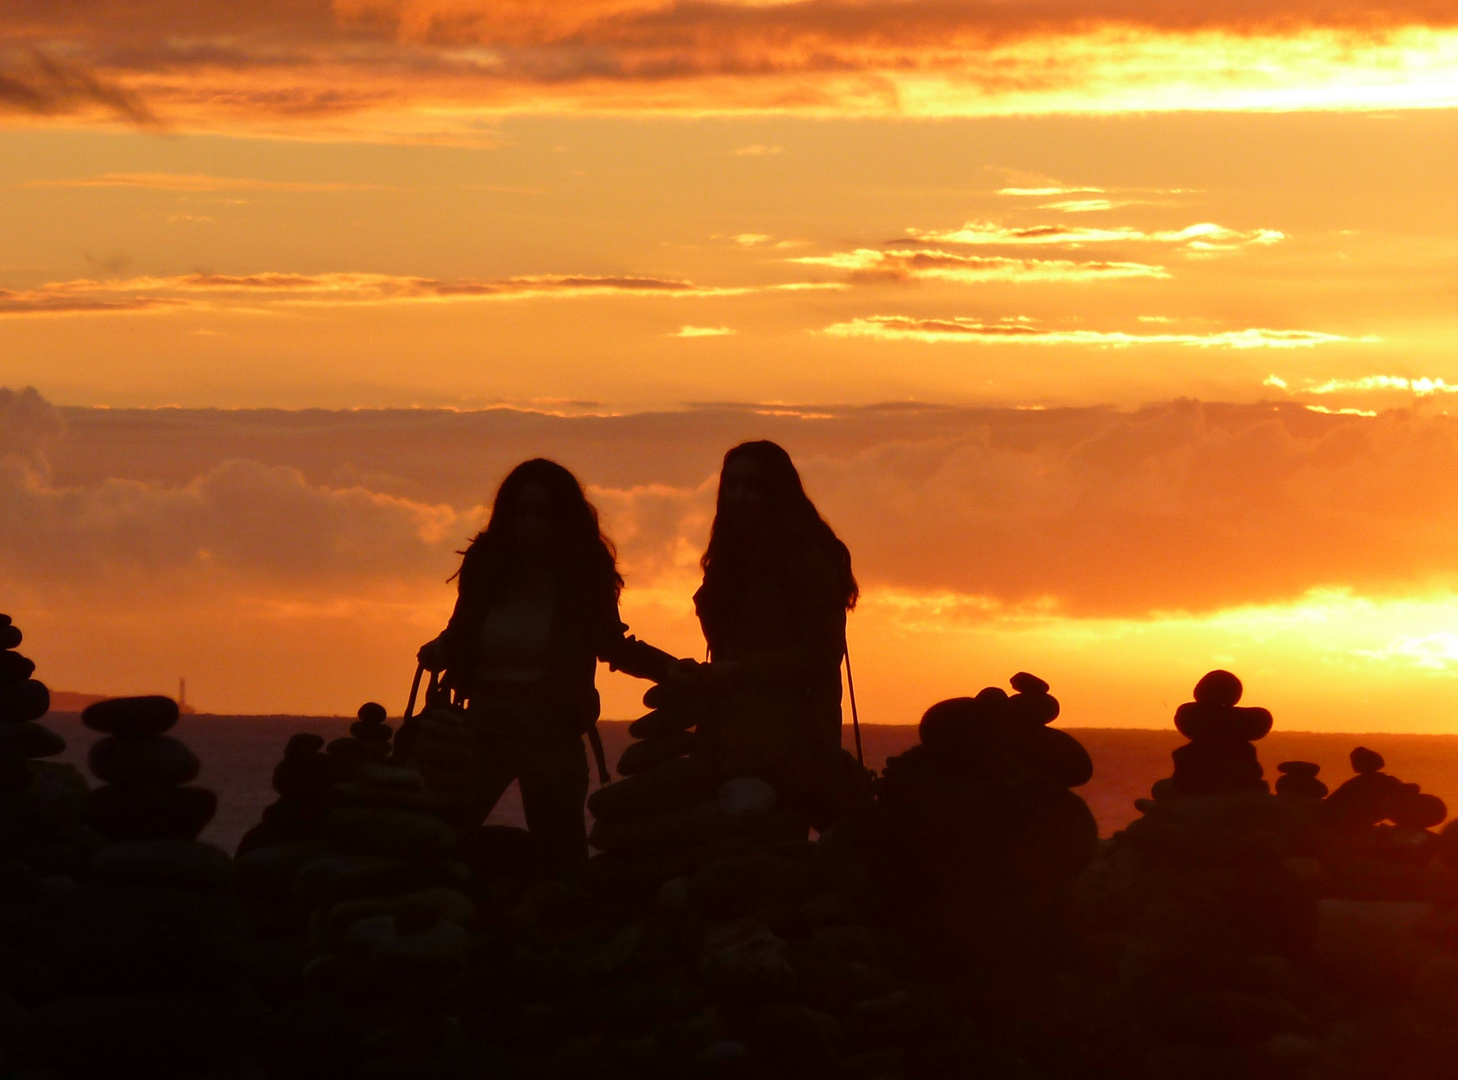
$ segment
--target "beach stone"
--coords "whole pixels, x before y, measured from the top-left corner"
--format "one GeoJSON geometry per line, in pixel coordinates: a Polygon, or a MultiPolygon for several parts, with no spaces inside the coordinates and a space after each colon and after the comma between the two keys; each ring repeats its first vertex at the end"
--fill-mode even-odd
{"type": "Polygon", "coordinates": [[[187,892],[211,893],[228,891],[235,881],[233,864],[226,854],[212,846],[189,840],[167,839],[147,839],[117,842],[100,848],[90,859],[87,872],[91,880],[113,885],[142,886],[172,889],[187,892]]]}
{"type": "Polygon", "coordinates": [[[961,761],[974,754],[978,738],[979,708],[974,698],[960,697],[936,703],[926,710],[919,724],[918,733],[920,744],[935,755],[943,755],[961,761]]]}
{"type": "Polygon", "coordinates": [[[424,780],[419,770],[409,766],[391,765],[375,762],[369,762],[361,766],[356,776],[356,783],[362,787],[369,787],[392,792],[418,792],[424,789],[424,780]]]}
{"type": "Polygon", "coordinates": [[[1195,687],[1193,696],[1196,703],[1224,706],[1236,706],[1243,695],[1243,686],[1240,679],[1231,672],[1221,669],[1217,669],[1209,672],[1200,679],[1195,687]]]}
{"type": "Polygon", "coordinates": [[[1337,977],[1346,985],[1360,988],[1367,993],[1405,988],[1414,974],[1435,955],[1434,948],[1421,940],[1415,931],[1420,923],[1431,916],[1433,905],[1419,902],[1324,899],[1318,902],[1317,933],[1314,946],[1314,957],[1328,973],[1337,977]]]}
{"type": "Polygon", "coordinates": [[[767,782],[757,777],[737,777],[720,784],[717,795],[719,806],[732,818],[750,817],[769,813],[776,805],[777,797],[773,787],[767,782]]]}
{"type": "Polygon", "coordinates": [[[206,788],[146,785],[142,786],[105,786],[91,790],[87,796],[82,816],[86,823],[111,840],[147,839],[195,839],[217,812],[217,795],[206,788]]]}
{"type": "Polygon", "coordinates": [[[390,725],[359,721],[350,726],[349,731],[352,737],[362,742],[369,743],[380,743],[389,741],[393,733],[390,725]]]}
{"type": "MultiPolygon", "coordinates": [[[[406,968],[435,968],[460,964],[473,940],[471,933],[454,921],[439,918],[426,928],[410,931],[403,930],[401,926],[402,918],[386,918],[387,928],[375,936],[369,949],[370,961],[389,967],[406,968]]],[[[354,934],[362,924],[356,924],[349,933],[354,934]]]]}
{"type": "Polygon", "coordinates": [[[660,708],[649,712],[631,723],[628,728],[629,735],[635,739],[662,739],[680,734],[696,726],[697,718],[691,711],[680,709],[660,708]]]}
{"type": "Polygon", "coordinates": [[[307,863],[326,854],[328,849],[321,840],[310,839],[253,848],[239,853],[234,859],[239,891],[249,897],[283,900],[289,898],[294,877],[307,863]]]}
{"type": "Polygon", "coordinates": [[[1353,771],[1359,774],[1368,774],[1377,773],[1385,767],[1385,761],[1381,754],[1360,746],[1350,752],[1349,759],[1353,771]]]}
{"type": "Polygon", "coordinates": [[[352,806],[341,806],[330,810],[325,820],[325,838],[342,852],[410,859],[427,859],[443,857],[456,849],[456,834],[445,822],[429,815],[399,810],[352,806]]]}
{"type": "Polygon", "coordinates": [[[1209,703],[1189,702],[1178,707],[1175,716],[1175,728],[1192,741],[1258,741],[1271,731],[1273,719],[1269,711],[1260,707],[1246,708],[1209,703]]]}
{"type": "Polygon", "coordinates": [[[382,856],[329,854],[312,860],[299,870],[292,887],[294,897],[311,906],[327,906],[346,899],[414,892],[435,887],[457,887],[469,880],[469,870],[462,864],[451,862],[426,864],[382,856]]]}
{"type": "Polygon", "coordinates": [[[110,699],[90,705],[82,712],[82,721],[88,728],[105,734],[127,737],[141,737],[159,735],[173,727],[179,718],[179,708],[174,700],[158,695],[110,699]]]}
{"type": "Polygon", "coordinates": [[[0,686],[0,723],[17,723],[38,720],[49,712],[50,696],[48,688],[40,681],[31,679],[0,686]]]}
{"type": "Polygon", "coordinates": [[[18,648],[23,640],[23,635],[19,627],[7,623],[0,626],[0,649],[11,650],[18,648]]]}
{"type": "Polygon", "coordinates": [[[716,788],[714,773],[707,763],[692,757],[671,760],[649,771],[597,789],[587,799],[587,808],[600,821],[623,821],[644,818],[666,813],[713,796],[716,788]]]}
{"type": "Polygon", "coordinates": [[[88,755],[88,767],[98,778],[118,786],[143,785],[182,785],[195,779],[200,769],[200,761],[186,746],[174,738],[163,734],[141,737],[110,736],[95,742],[88,755]]]}
{"type": "Polygon", "coordinates": [[[1397,801],[1403,797],[1404,784],[1397,778],[1379,771],[1368,771],[1359,773],[1336,788],[1324,801],[1324,815],[1326,820],[1340,828],[1357,829],[1371,826],[1387,819],[1397,801]]]}
{"type": "Polygon", "coordinates": [[[1042,725],[1049,724],[1059,716],[1061,707],[1057,698],[1049,694],[1033,694],[1019,693],[1008,698],[1008,709],[1011,716],[1024,723],[1042,725]]]}
{"type": "Polygon", "coordinates": [[[692,875],[689,881],[689,901],[694,909],[713,919],[735,919],[749,914],[757,909],[795,904],[807,898],[813,891],[813,879],[810,867],[804,861],[771,855],[756,854],[747,856],[724,858],[707,864],[692,875]]]}
{"type": "Polygon", "coordinates": [[[1286,761],[1277,765],[1278,772],[1289,775],[1313,778],[1317,777],[1320,771],[1320,764],[1302,761],[1286,761]]]}
{"type": "Polygon", "coordinates": [[[1172,751],[1174,766],[1173,780],[1176,787],[1185,795],[1212,795],[1245,790],[1265,790],[1263,772],[1255,747],[1248,742],[1239,741],[1230,743],[1193,741],[1172,751]]]}
{"type": "Polygon", "coordinates": [[[715,926],[707,933],[698,968],[699,976],[709,993],[722,1004],[732,1007],[755,1005],[787,994],[793,988],[795,973],[789,960],[787,944],[761,923],[749,918],[715,926]]]}
{"type": "Polygon", "coordinates": [[[1413,829],[1429,829],[1440,825],[1447,817],[1446,804],[1438,796],[1412,789],[1394,799],[1387,817],[1400,828],[1413,829]]]}
{"type": "Polygon", "coordinates": [[[698,736],[689,730],[673,735],[650,738],[630,743],[619,758],[617,770],[620,775],[629,776],[645,772],[667,761],[687,755],[699,745],[698,736]]]}
{"type": "Polygon", "coordinates": [[[1050,689],[1050,684],[1038,677],[1026,672],[1019,672],[1010,678],[1009,683],[1019,694],[1028,695],[1047,695],[1050,689]]]}
{"type": "Polygon", "coordinates": [[[66,744],[62,737],[44,726],[31,722],[0,723],[0,756],[22,759],[36,759],[50,757],[65,751],[66,744]]]}
{"type": "Polygon", "coordinates": [[[648,853],[676,849],[691,845],[723,832],[732,820],[715,798],[647,817],[616,818],[595,820],[588,839],[590,845],[600,850],[618,853],[648,853]]]}
{"type": "Polygon", "coordinates": [[[524,876],[532,873],[537,863],[538,855],[535,839],[525,829],[513,826],[491,824],[482,826],[462,837],[462,857],[480,874],[487,877],[502,876],[524,876]]]}
{"type": "Polygon", "coordinates": [[[33,661],[17,652],[11,651],[0,651],[0,684],[26,681],[34,673],[35,665],[33,661]]]}
{"type": "Polygon", "coordinates": [[[1275,784],[1275,791],[1278,795],[1302,797],[1321,800],[1326,797],[1329,789],[1325,783],[1313,775],[1294,773],[1285,773],[1278,777],[1275,784]]]}
{"type": "Polygon", "coordinates": [[[1035,736],[1034,761],[1039,768],[1063,786],[1070,788],[1082,786],[1092,779],[1094,768],[1092,760],[1086,750],[1078,740],[1063,730],[1043,727],[1038,729],[1035,736]]]}
{"type": "Polygon", "coordinates": [[[759,1058],[766,1058],[780,1066],[810,1070],[809,1075],[814,1075],[832,1065],[838,1055],[838,1049],[845,1036],[838,1021],[829,1014],[786,1001],[770,1001],[743,1020],[744,1041],[759,1058]]]}
{"type": "Polygon", "coordinates": [[[296,736],[291,741],[283,759],[275,768],[271,779],[273,788],[280,796],[308,803],[327,801],[332,795],[334,768],[328,757],[316,749],[300,751],[294,750],[294,741],[302,738],[317,741],[321,748],[324,741],[317,736],[296,736]]]}
{"type": "Polygon", "coordinates": [[[367,701],[358,708],[357,713],[358,721],[373,725],[381,725],[386,723],[388,716],[387,711],[383,705],[372,701],[367,701]]]}

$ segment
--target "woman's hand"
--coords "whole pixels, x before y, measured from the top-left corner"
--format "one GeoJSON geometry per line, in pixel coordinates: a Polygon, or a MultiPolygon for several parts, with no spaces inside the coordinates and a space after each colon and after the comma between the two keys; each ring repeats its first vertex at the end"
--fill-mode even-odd
{"type": "Polygon", "coordinates": [[[417,654],[418,663],[427,670],[433,672],[439,672],[447,666],[444,633],[421,646],[417,654]]]}

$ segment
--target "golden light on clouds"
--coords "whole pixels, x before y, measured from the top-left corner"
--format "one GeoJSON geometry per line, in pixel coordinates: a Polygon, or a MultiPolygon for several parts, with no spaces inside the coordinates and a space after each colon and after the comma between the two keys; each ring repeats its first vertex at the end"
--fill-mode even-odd
{"type": "Polygon", "coordinates": [[[1141,345],[1174,345],[1200,348],[1259,349],[1294,349],[1334,343],[1375,342],[1376,338],[1354,339],[1318,331],[1251,328],[1207,333],[1137,333],[1075,329],[1049,329],[1015,318],[993,324],[963,317],[932,319],[897,316],[866,316],[824,327],[823,333],[843,337],[862,337],[880,340],[934,343],[957,342],[1042,345],[1076,345],[1120,348],[1141,345]]]}

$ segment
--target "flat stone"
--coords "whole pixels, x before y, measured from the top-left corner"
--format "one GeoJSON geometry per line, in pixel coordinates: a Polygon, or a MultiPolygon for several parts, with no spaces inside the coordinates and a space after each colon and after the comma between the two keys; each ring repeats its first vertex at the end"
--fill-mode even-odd
{"type": "Polygon", "coordinates": [[[234,876],[233,862],[220,849],[194,841],[167,839],[150,839],[118,842],[104,846],[93,855],[88,866],[90,880],[114,885],[145,886],[191,892],[210,893],[227,891],[232,887],[234,876]]]}
{"type": "Polygon", "coordinates": [[[789,961],[785,942],[755,920],[740,920],[717,926],[707,935],[699,965],[699,975],[709,991],[720,1003],[733,1007],[746,1007],[784,996],[793,987],[794,970],[789,961]]]}
{"type": "Polygon", "coordinates": [[[1049,724],[1059,716],[1061,707],[1057,698],[1047,693],[1035,694],[1018,693],[1008,698],[1008,708],[1012,716],[1027,723],[1042,725],[1049,724]]]}
{"type": "Polygon", "coordinates": [[[1248,742],[1192,742],[1176,749],[1171,755],[1174,763],[1173,782],[1184,795],[1211,795],[1248,790],[1265,790],[1263,772],[1254,746],[1248,742]]]}
{"type": "Polygon", "coordinates": [[[179,710],[175,700],[158,695],[110,699],[90,705],[82,712],[82,721],[87,727],[105,734],[133,737],[158,735],[168,730],[177,722],[179,710]]]}
{"type": "Polygon", "coordinates": [[[343,806],[330,811],[325,822],[325,837],[342,852],[412,859],[438,858],[452,852],[456,845],[456,834],[445,822],[429,815],[398,810],[351,806],[343,806]]]}
{"type": "Polygon", "coordinates": [[[655,815],[622,819],[596,820],[589,835],[589,844],[600,850],[619,854],[664,852],[678,850],[725,831],[732,821],[715,798],[655,815]]]}
{"type": "Polygon", "coordinates": [[[1049,727],[1042,727],[1037,730],[1034,745],[1034,764],[1064,787],[1080,787],[1093,777],[1094,767],[1090,756],[1078,740],[1065,731],[1049,727]]]}
{"type": "Polygon", "coordinates": [[[1394,800],[1389,812],[1389,819],[1400,828],[1415,829],[1429,829],[1440,825],[1447,817],[1447,806],[1439,796],[1419,791],[1405,792],[1394,800]]]}
{"type": "Polygon", "coordinates": [[[1240,707],[1207,702],[1190,702],[1182,704],[1175,712],[1175,727],[1192,742],[1207,741],[1237,741],[1251,742],[1260,740],[1271,730],[1273,719],[1269,711],[1259,707],[1240,707]]]}
{"type": "Polygon", "coordinates": [[[1349,758],[1353,771],[1359,774],[1377,773],[1385,767],[1385,761],[1381,754],[1364,747],[1359,746],[1352,751],[1349,758]]]}
{"type": "Polygon", "coordinates": [[[327,847],[319,840],[302,840],[289,843],[258,847],[239,854],[234,861],[240,892],[250,897],[281,900],[290,896],[294,878],[304,866],[327,853],[327,847]]]}
{"type": "Polygon", "coordinates": [[[1278,772],[1294,776],[1301,776],[1313,778],[1319,775],[1320,769],[1320,764],[1302,761],[1287,761],[1277,764],[1278,772]]]}
{"type": "Polygon", "coordinates": [[[1028,695],[1045,695],[1050,691],[1050,686],[1047,682],[1036,676],[1026,672],[1019,672],[1010,678],[1009,683],[1018,693],[1028,695]]]}
{"type": "Polygon", "coordinates": [[[7,683],[19,682],[29,679],[35,670],[35,665],[33,661],[16,651],[0,651],[0,684],[7,683]]]}
{"type": "Polygon", "coordinates": [[[695,750],[699,742],[698,736],[689,730],[674,735],[660,736],[631,743],[626,747],[617,764],[617,770],[623,777],[645,772],[666,761],[684,756],[695,750]]]}
{"type": "Polygon", "coordinates": [[[619,821],[645,818],[669,812],[713,796],[716,786],[712,769],[704,762],[692,757],[674,759],[646,772],[597,789],[587,799],[588,810],[598,819],[619,821]]]}
{"type": "Polygon", "coordinates": [[[385,724],[388,714],[384,706],[372,701],[368,701],[359,707],[357,711],[357,717],[359,721],[374,725],[385,724]]]}
{"type": "Polygon", "coordinates": [[[36,759],[50,757],[63,752],[66,747],[64,738],[42,725],[31,722],[0,723],[0,756],[22,759],[36,759]]]}
{"type": "Polygon", "coordinates": [[[772,785],[757,777],[736,777],[720,785],[717,795],[719,806],[732,818],[742,818],[765,814],[775,808],[777,797],[772,785]]]}
{"type": "Polygon", "coordinates": [[[1221,669],[1216,669],[1203,676],[1196,685],[1193,696],[1195,701],[1204,704],[1235,706],[1240,700],[1243,693],[1243,686],[1239,678],[1232,673],[1221,669]]]}
{"type": "Polygon", "coordinates": [[[1329,789],[1325,783],[1313,775],[1286,773],[1278,777],[1275,784],[1275,794],[1286,796],[1300,796],[1305,798],[1321,800],[1327,796],[1329,789]]]}
{"type": "Polygon", "coordinates": [[[276,766],[272,776],[272,787],[279,795],[307,802],[326,802],[332,795],[332,787],[335,776],[335,766],[327,756],[317,753],[289,754],[276,766]]]}
{"type": "Polygon", "coordinates": [[[23,642],[23,634],[19,628],[10,624],[0,625],[0,649],[8,650],[17,648],[23,642]]]}
{"type": "Polygon", "coordinates": [[[49,711],[50,697],[48,688],[40,681],[31,679],[0,686],[0,724],[33,721],[42,718],[49,711]]]}
{"type": "Polygon", "coordinates": [[[361,785],[370,786],[400,792],[419,792],[424,786],[424,780],[419,770],[409,766],[399,766],[376,763],[367,763],[361,767],[356,776],[356,782],[361,785]]]}
{"type": "Polygon", "coordinates": [[[628,730],[630,736],[636,739],[662,739],[677,735],[696,726],[698,717],[691,711],[684,709],[658,708],[640,717],[629,725],[628,730]]]}
{"type": "Polygon", "coordinates": [[[392,735],[392,728],[387,724],[371,721],[361,720],[351,724],[349,729],[350,735],[361,742],[370,743],[388,742],[392,735]]]}
{"type": "Polygon", "coordinates": [[[104,786],[89,791],[83,813],[85,822],[111,840],[149,839],[196,839],[216,813],[217,798],[215,793],[205,788],[146,785],[142,786],[104,786]]]}
{"type": "Polygon", "coordinates": [[[313,860],[302,867],[293,881],[292,890],[294,897],[312,906],[330,905],[346,899],[413,892],[436,887],[458,887],[469,880],[469,872],[464,865],[456,863],[425,864],[379,856],[357,855],[327,855],[313,860]]]}
{"type": "Polygon", "coordinates": [[[176,739],[164,734],[144,737],[127,737],[111,736],[95,742],[88,755],[88,764],[93,774],[104,781],[120,786],[141,785],[155,785],[172,786],[186,784],[197,777],[201,763],[188,748],[176,739]]]}

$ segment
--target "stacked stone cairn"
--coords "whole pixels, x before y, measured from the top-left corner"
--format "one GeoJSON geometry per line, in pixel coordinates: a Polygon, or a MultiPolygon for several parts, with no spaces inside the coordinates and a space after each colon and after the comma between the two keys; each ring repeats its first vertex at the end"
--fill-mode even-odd
{"type": "Polygon", "coordinates": [[[1223,671],[1202,679],[1195,710],[1183,705],[1176,722],[1191,743],[1175,751],[1176,778],[1156,785],[1156,798],[1135,802],[1143,815],[1114,837],[1076,887],[1077,961],[1062,977],[1063,1007],[1091,1037],[1085,1044],[1086,1064],[1108,1074],[1196,1080],[1241,1076],[1322,1080],[1450,1075],[1458,1039],[1458,834],[1430,832],[1447,813],[1437,799],[1382,773],[1382,757],[1362,747],[1351,755],[1356,776],[1328,796],[1315,762],[1282,762],[1275,795],[1265,790],[1258,761],[1239,745],[1264,734],[1270,725],[1260,712],[1235,713],[1238,681],[1223,671]]]}
{"type": "Polygon", "coordinates": [[[188,785],[200,771],[197,758],[167,732],[178,721],[177,703],[159,696],[102,701],[86,709],[82,722],[105,736],[92,746],[88,764],[104,785],[87,795],[83,816],[98,840],[79,878],[29,924],[31,948],[52,974],[48,993],[30,1012],[19,1039],[21,1061],[38,1075],[191,1077],[249,1070],[253,1009],[241,983],[243,972],[232,863],[225,853],[196,839],[215,812],[214,793],[188,785]]]}
{"type": "Polygon", "coordinates": [[[78,836],[80,798],[84,798],[86,782],[74,768],[43,761],[64,751],[65,739],[38,722],[49,711],[50,697],[47,687],[33,677],[35,663],[17,651],[24,636],[8,615],[0,615],[0,865],[16,859],[29,869],[11,868],[22,879],[29,879],[30,874],[75,873],[87,849],[83,838],[78,836]]]}
{"type": "Polygon", "coordinates": [[[1096,854],[1097,826],[1085,802],[1071,790],[1092,778],[1092,762],[1076,738],[1050,725],[1061,711],[1046,682],[1025,672],[1011,678],[1014,694],[990,686],[974,696],[940,702],[928,709],[919,726],[920,744],[887,761],[879,793],[882,812],[876,844],[876,878],[888,890],[887,901],[904,921],[902,932],[909,940],[921,937],[927,963],[943,962],[965,967],[969,961],[1020,967],[1045,962],[1070,886],[1096,854]]]}
{"type": "MultiPolygon", "coordinates": [[[[382,706],[367,702],[347,738],[335,740],[322,755],[317,736],[294,735],[274,778],[280,806],[293,807],[273,818],[297,823],[289,831],[262,838],[239,861],[256,902],[278,904],[286,879],[288,911],[304,917],[301,932],[279,936],[265,946],[275,1011],[265,1035],[265,1060],[278,1076],[423,1076],[444,1068],[458,1041],[454,1022],[440,1015],[439,990],[463,974],[476,912],[469,868],[457,858],[457,839],[441,799],[426,790],[417,768],[391,762],[390,730],[382,706]],[[281,964],[291,958],[304,961],[294,984],[278,977],[281,964]]],[[[287,919],[275,918],[270,925],[276,933],[287,928],[287,919]]]]}

